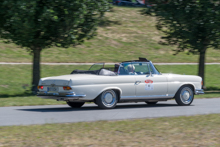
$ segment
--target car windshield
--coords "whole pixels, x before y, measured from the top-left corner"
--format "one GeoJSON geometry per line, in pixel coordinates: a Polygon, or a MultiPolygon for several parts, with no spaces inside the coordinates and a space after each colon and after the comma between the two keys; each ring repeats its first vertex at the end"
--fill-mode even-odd
{"type": "Polygon", "coordinates": [[[128,63],[130,62],[126,63],[122,63],[120,66],[119,73],[119,75],[140,75],[149,74],[150,72],[149,67],[149,63],[145,62],[141,63],[143,62],[138,63],[140,62],[136,62],[130,63],[132,62],[128,63]]]}
{"type": "Polygon", "coordinates": [[[90,71],[93,70],[91,71],[97,70],[101,70],[99,69],[104,68],[104,64],[106,63],[96,63],[92,65],[89,69],[90,71]]]}
{"type": "Polygon", "coordinates": [[[113,64],[115,65],[111,64],[100,63],[96,63],[92,65],[89,69],[89,71],[100,70],[101,69],[105,69],[110,71],[118,73],[116,72],[118,72],[119,64],[113,64]]]}
{"type": "Polygon", "coordinates": [[[159,74],[159,73],[155,67],[149,62],[124,62],[126,63],[121,63],[120,68],[118,74],[121,75],[142,75],[151,74],[149,73],[154,74],[159,74]]]}

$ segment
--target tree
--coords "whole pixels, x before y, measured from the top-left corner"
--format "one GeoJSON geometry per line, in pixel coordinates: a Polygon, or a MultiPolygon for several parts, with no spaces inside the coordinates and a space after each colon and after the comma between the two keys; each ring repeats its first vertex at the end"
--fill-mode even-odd
{"type": "Polygon", "coordinates": [[[205,68],[204,64],[205,62],[205,55],[208,48],[218,49],[220,44],[220,4],[219,0],[151,0],[150,2],[154,5],[149,9],[148,9],[146,14],[156,16],[157,20],[157,26],[156,24],[157,29],[165,33],[165,37],[161,37],[165,40],[164,44],[177,45],[176,53],[181,52],[187,50],[188,53],[199,54],[199,66],[198,75],[202,77],[204,83],[205,77],[205,72],[204,74],[205,68]]]}
{"type": "Polygon", "coordinates": [[[52,47],[53,46],[64,47],[68,47],[71,45],[75,46],[82,43],[86,39],[90,39],[96,34],[96,30],[99,20],[110,7],[108,0],[9,0],[11,1],[4,0],[0,0],[0,39],[1,39],[7,42],[12,42],[24,48],[25,48],[33,54],[33,66],[32,91],[37,91],[37,87],[40,77],[40,54],[43,49],[52,47]]]}

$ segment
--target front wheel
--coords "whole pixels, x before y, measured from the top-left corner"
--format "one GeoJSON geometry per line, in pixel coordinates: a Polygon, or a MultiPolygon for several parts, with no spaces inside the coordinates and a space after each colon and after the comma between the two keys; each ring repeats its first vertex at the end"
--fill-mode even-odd
{"type": "Polygon", "coordinates": [[[75,108],[79,108],[83,106],[85,102],[66,102],[70,107],[75,108]]]}
{"type": "Polygon", "coordinates": [[[115,107],[117,103],[118,99],[118,97],[114,90],[106,90],[97,97],[96,102],[99,108],[106,109],[110,109],[115,107]]]}
{"type": "Polygon", "coordinates": [[[175,99],[178,105],[182,106],[186,106],[191,104],[192,103],[194,98],[194,94],[192,88],[189,86],[182,86],[178,91],[176,94],[175,99]]]}

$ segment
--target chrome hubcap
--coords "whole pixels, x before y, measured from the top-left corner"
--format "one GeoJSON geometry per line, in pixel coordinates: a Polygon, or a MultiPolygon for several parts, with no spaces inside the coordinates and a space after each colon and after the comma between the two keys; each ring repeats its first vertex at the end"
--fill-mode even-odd
{"type": "Polygon", "coordinates": [[[113,99],[113,97],[110,93],[106,93],[108,94],[105,94],[104,99],[106,103],[111,103],[113,99]]]}
{"type": "Polygon", "coordinates": [[[188,87],[186,87],[182,89],[181,92],[180,97],[182,102],[186,104],[189,104],[193,99],[193,91],[188,87]]]}
{"type": "Polygon", "coordinates": [[[102,94],[102,103],[107,107],[111,107],[115,105],[117,97],[116,99],[116,95],[114,91],[113,90],[109,90],[105,92],[102,94]]]}
{"type": "Polygon", "coordinates": [[[187,91],[184,91],[182,95],[183,99],[186,101],[189,99],[190,95],[191,94],[187,91]]]}

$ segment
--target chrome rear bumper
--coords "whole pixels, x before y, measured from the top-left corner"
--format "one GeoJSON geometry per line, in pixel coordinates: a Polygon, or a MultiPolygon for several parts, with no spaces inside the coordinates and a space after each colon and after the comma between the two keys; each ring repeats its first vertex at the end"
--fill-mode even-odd
{"type": "Polygon", "coordinates": [[[86,95],[78,95],[73,92],[57,93],[49,93],[46,91],[40,91],[42,92],[38,92],[37,96],[42,98],[49,99],[55,99],[59,101],[63,101],[74,100],[78,100],[78,99],[86,97],[86,95]]]}
{"type": "Polygon", "coordinates": [[[195,95],[198,95],[205,94],[203,89],[195,89],[195,95]]]}

